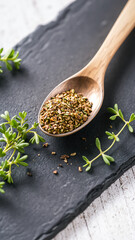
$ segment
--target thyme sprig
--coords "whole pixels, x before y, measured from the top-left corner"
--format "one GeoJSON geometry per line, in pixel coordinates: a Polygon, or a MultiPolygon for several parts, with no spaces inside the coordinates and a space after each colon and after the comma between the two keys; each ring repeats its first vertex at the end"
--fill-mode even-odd
{"type": "MultiPolygon", "coordinates": [[[[16,69],[19,69],[20,68],[20,64],[21,60],[22,59],[18,58],[19,54],[18,50],[15,54],[15,50],[13,49],[8,50],[2,57],[1,55],[3,51],[3,48],[1,48],[0,51],[0,61],[5,63],[6,66],[9,71],[13,70],[12,69],[11,61],[12,62],[13,62],[16,69]]],[[[4,72],[3,71],[1,65],[0,68],[0,73],[4,72]]]]}
{"type": "Polygon", "coordinates": [[[102,151],[101,144],[99,138],[96,138],[95,144],[99,151],[99,153],[96,157],[91,160],[87,160],[89,159],[85,156],[82,156],[83,160],[87,163],[82,167],[86,167],[86,171],[89,171],[91,169],[92,163],[100,157],[102,157],[102,158],[105,163],[105,164],[110,165],[110,163],[115,161],[113,157],[109,155],[106,154],[113,146],[116,142],[119,142],[119,136],[121,133],[125,128],[127,126],[129,131],[132,132],[133,132],[133,129],[131,125],[129,124],[135,120],[135,115],[133,112],[131,115],[128,121],[126,121],[122,112],[120,108],[119,110],[117,103],[116,105],[115,103],[114,108],[108,108],[108,111],[113,114],[110,118],[111,120],[115,120],[118,116],[124,123],[124,125],[123,126],[117,134],[116,133],[107,131],[105,132],[108,137],[108,139],[113,140],[111,144],[107,149],[103,150],[102,151]]]}
{"type": "MultiPolygon", "coordinates": [[[[15,165],[18,167],[20,166],[18,165],[27,166],[29,165],[24,161],[28,158],[28,155],[21,155],[25,153],[25,152],[24,148],[28,147],[30,143],[34,143],[39,144],[40,141],[45,142],[44,138],[37,134],[38,133],[34,130],[38,127],[38,123],[35,122],[29,129],[29,124],[27,123],[28,119],[26,119],[27,113],[28,112],[22,111],[24,112],[19,112],[19,116],[15,115],[14,117],[10,118],[8,110],[4,112],[6,113],[0,115],[5,121],[6,122],[1,123],[0,126],[0,132],[2,135],[1,139],[0,137],[0,142],[4,142],[3,147],[0,147],[0,158],[4,158],[4,159],[0,164],[0,178],[1,178],[9,183],[13,183],[13,179],[11,175],[12,173],[12,166],[15,165]],[[29,142],[26,141],[28,134],[32,134],[33,135],[29,141],[29,142]]],[[[3,182],[0,182],[0,192],[4,194],[3,186],[5,182],[1,181],[3,182]]]]}

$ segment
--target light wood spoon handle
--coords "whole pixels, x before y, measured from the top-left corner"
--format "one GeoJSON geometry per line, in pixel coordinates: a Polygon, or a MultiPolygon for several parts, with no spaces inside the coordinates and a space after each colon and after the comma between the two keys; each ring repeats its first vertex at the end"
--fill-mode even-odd
{"type": "MultiPolygon", "coordinates": [[[[46,101],[57,94],[68,90],[73,88],[76,92],[81,93],[86,97],[87,97],[89,101],[93,103],[92,111],[86,122],[77,128],[70,132],[63,133],[59,134],[53,134],[49,133],[43,129],[40,123],[40,111],[39,114],[39,125],[42,131],[47,134],[53,136],[57,137],[61,137],[69,135],[74,133],[78,131],[87,125],[96,116],[102,105],[104,97],[104,76],[108,65],[115,53],[126,38],[135,26],[135,0],[129,0],[122,11],[111,30],[99,50],[91,61],[82,69],[78,72],[61,83],[52,90],[45,100],[46,101]]],[[[45,104],[43,103],[40,110],[41,112],[42,106],[45,104]]]]}
{"type": "Polygon", "coordinates": [[[91,71],[91,67],[93,63],[94,68],[90,74],[91,77],[100,81],[102,81],[103,80],[106,69],[112,58],[118,49],[124,41],[135,26],[135,0],[129,0],[120,14],[109,33],[105,40],[96,54],[89,64],[84,68],[87,73],[88,76],[88,71],[91,71]],[[101,74],[102,76],[102,80],[101,79],[101,74]]]}

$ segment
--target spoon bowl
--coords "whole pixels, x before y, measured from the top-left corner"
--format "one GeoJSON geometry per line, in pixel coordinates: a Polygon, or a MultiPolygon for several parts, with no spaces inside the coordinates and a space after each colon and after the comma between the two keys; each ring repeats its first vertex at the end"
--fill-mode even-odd
{"type": "MultiPolygon", "coordinates": [[[[40,129],[46,134],[51,136],[60,137],[67,136],[72,134],[83,128],[85,126],[95,117],[99,110],[102,104],[103,100],[103,94],[102,89],[96,81],[88,77],[82,76],[79,75],[79,76],[69,78],[62,82],[56,87],[51,91],[44,101],[39,112],[39,117],[40,119],[40,114],[42,107],[46,101],[57,95],[59,93],[66,91],[70,89],[74,89],[76,93],[82,93],[84,97],[87,97],[89,101],[93,103],[92,110],[92,111],[86,122],[79,127],[70,132],[59,134],[52,134],[46,131],[42,128],[40,124],[39,124],[40,129]]],[[[40,120],[38,120],[39,122],[40,123],[40,120]]]]}
{"type": "Polygon", "coordinates": [[[123,42],[135,26],[135,0],[129,0],[120,14],[109,33],[105,40],[96,54],[93,58],[84,68],[74,75],[67,79],[62,82],[51,91],[44,101],[40,109],[38,116],[39,126],[42,131],[46,134],[55,137],[61,137],[65,136],[70,135],[78,131],[87,125],[96,115],[100,109],[102,105],[104,96],[104,78],[106,70],[112,58],[123,42]],[[75,89],[75,92],[83,94],[83,96],[88,98],[89,101],[93,103],[92,111],[86,122],[79,127],[74,130],[70,132],[59,134],[52,134],[42,129],[40,122],[40,113],[44,102],[50,99],[59,93],[61,93],[71,89],[75,89]]]}

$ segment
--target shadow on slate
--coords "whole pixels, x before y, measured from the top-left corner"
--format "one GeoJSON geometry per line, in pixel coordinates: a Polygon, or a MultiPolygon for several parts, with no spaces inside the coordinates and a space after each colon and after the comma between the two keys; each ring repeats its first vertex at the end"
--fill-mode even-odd
{"type": "MultiPolygon", "coordinates": [[[[135,50],[134,46],[135,34],[133,31],[114,57],[107,71],[105,79],[105,98],[101,110],[95,119],[83,130],[69,137],[57,139],[51,137],[45,136],[46,140],[50,145],[46,150],[40,146],[31,145],[27,151],[29,158],[29,169],[32,171],[33,177],[28,177],[26,173],[26,169],[22,167],[13,169],[14,185],[6,185],[6,194],[0,196],[0,239],[5,240],[37,240],[50,239],[66,226],[70,221],[80,213],[113,182],[135,163],[135,135],[129,133],[127,129],[122,133],[120,142],[110,151],[116,162],[109,167],[100,159],[95,162],[90,173],[82,172],[78,172],[78,166],[83,166],[82,155],[86,155],[90,159],[98,153],[94,143],[97,136],[101,139],[103,148],[108,147],[108,141],[104,134],[105,130],[110,130],[111,123],[115,132],[121,127],[121,122],[112,123],[108,120],[109,116],[105,109],[109,106],[113,106],[117,102],[128,118],[130,114],[135,111],[135,88],[134,84],[135,80],[135,50]],[[69,154],[76,151],[78,156],[70,158],[69,162],[73,164],[70,167],[63,163],[64,168],[59,169],[59,175],[55,176],[52,172],[61,163],[60,154],[69,154]],[[82,141],[81,137],[87,137],[87,143],[82,141]],[[52,150],[57,152],[56,156],[51,155],[52,150]]],[[[57,21],[44,26],[40,26],[31,34],[19,43],[15,48],[20,50],[20,55],[23,60],[20,71],[8,72],[4,69],[4,73],[0,80],[0,113],[7,109],[12,116],[23,110],[27,111],[31,123],[33,123],[37,118],[39,108],[44,99],[53,88],[64,79],[76,72],[88,63],[100,46],[126,2],[125,0],[112,0],[91,1],[79,0],[66,8],[57,21]]]]}

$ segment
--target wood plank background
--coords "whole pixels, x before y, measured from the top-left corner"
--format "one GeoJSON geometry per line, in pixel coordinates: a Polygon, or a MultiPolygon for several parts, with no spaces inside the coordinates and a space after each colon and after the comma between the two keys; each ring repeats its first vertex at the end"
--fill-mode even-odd
{"type": "MultiPolygon", "coordinates": [[[[67,228],[58,234],[54,239],[57,240],[128,240],[135,240],[135,166],[129,170],[119,179],[113,184],[98,198],[79,216],[71,223],[67,227],[67,228]]],[[[7,49],[13,46],[28,34],[34,30],[39,24],[45,24],[51,21],[56,19],[58,12],[72,2],[74,0],[25,0],[21,1],[15,0],[0,0],[0,14],[1,18],[0,33],[0,47],[7,49]]]]}

